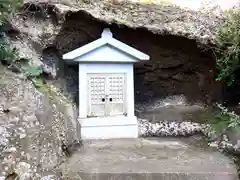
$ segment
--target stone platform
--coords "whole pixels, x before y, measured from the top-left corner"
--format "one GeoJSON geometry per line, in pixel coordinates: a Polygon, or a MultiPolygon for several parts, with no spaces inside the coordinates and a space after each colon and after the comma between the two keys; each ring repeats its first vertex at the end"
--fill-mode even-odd
{"type": "Polygon", "coordinates": [[[106,180],[110,179],[127,180],[204,180],[239,180],[235,166],[231,160],[216,150],[211,149],[207,147],[200,137],[190,138],[172,138],[122,139],[108,140],[86,141],[84,142],[84,146],[77,152],[62,166],[62,170],[66,178],[74,179],[95,180],[106,180]]]}
{"type": "Polygon", "coordinates": [[[81,131],[80,129],[81,135],[81,139],[87,140],[96,139],[104,139],[125,138],[137,138],[139,134],[139,130],[137,118],[136,116],[114,116],[112,117],[98,117],[82,119],[79,118],[79,124],[81,124],[81,131]]]}

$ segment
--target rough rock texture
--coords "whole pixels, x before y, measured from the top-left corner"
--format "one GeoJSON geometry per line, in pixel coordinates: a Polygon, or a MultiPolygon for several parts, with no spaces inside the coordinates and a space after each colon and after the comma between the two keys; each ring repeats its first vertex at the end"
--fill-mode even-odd
{"type": "Polygon", "coordinates": [[[140,136],[146,137],[157,136],[155,137],[173,136],[177,136],[175,137],[182,136],[189,136],[194,134],[199,133],[202,131],[202,125],[198,123],[186,122],[167,122],[149,123],[149,120],[139,119],[140,131],[140,136]]]}
{"type": "Polygon", "coordinates": [[[23,76],[15,74],[10,72],[0,65],[0,133],[0,172],[4,175],[8,175],[14,172],[18,175],[21,180],[33,179],[39,177],[40,177],[49,171],[53,173],[55,167],[59,165],[64,159],[64,155],[61,147],[63,143],[67,145],[72,144],[74,140],[77,140],[76,129],[74,122],[70,119],[76,111],[74,108],[74,104],[67,100],[58,91],[49,85],[48,87],[49,91],[43,92],[36,89],[32,83],[23,76]]]}
{"type": "MultiPolygon", "coordinates": [[[[221,9],[219,9],[220,12],[217,16],[213,11],[214,8],[210,9],[195,11],[185,8],[181,8],[173,4],[165,3],[159,4],[133,3],[129,0],[130,1],[114,0],[82,0],[78,1],[59,0],[55,1],[48,1],[49,4],[54,4],[58,11],[62,13],[82,11],[88,13],[95,18],[108,23],[116,23],[121,25],[125,25],[132,28],[136,28],[143,27],[155,33],[160,34],[169,34],[181,36],[184,36],[190,39],[196,39],[202,43],[206,43],[213,42],[216,25],[221,22],[222,14],[221,9]]],[[[47,1],[41,0],[39,1],[29,1],[32,2],[43,3],[47,1]]]]}

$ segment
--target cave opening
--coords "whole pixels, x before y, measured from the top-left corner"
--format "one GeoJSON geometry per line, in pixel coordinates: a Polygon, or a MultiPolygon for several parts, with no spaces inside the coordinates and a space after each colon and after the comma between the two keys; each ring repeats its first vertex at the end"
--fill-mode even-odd
{"type": "MultiPolygon", "coordinates": [[[[159,35],[142,28],[133,29],[128,27],[115,24],[110,25],[95,19],[86,13],[79,11],[80,12],[68,14],[60,32],[56,38],[54,43],[59,54],[63,54],[98,39],[101,35],[103,28],[107,27],[111,29],[115,38],[149,55],[151,60],[147,63],[136,64],[134,69],[135,79],[135,99],[136,103],[148,102],[157,99],[177,95],[183,95],[191,102],[202,101],[208,103],[221,99],[221,84],[216,82],[215,81],[215,61],[210,51],[199,48],[197,42],[186,38],[167,34],[159,35]]],[[[78,70],[76,67],[67,65],[63,65],[74,71],[76,76],[78,70]]],[[[78,84],[75,82],[76,89],[78,89],[78,84]]],[[[62,72],[66,73],[66,69],[62,72]]]]}

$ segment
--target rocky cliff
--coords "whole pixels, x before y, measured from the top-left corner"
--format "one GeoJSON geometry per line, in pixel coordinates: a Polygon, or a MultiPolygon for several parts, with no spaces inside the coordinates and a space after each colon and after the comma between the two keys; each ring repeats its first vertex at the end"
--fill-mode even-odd
{"type": "Polygon", "coordinates": [[[76,132],[76,123],[74,122],[76,119],[76,109],[75,105],[66,99],[58,90],[58,89],[49,85],[48,90],[44,92],[38,91],[31,81],[28,80],[23,76],[10,72],[4,67],[0,66],[0,93],[0,141],[0,160],[1,158],[0,170],[3,175],[9,175],[16,172],[20,178],[25,180],[40,176],[39,172],[46,172],[49,170],[53,171],[54,167],[61,163],[65,155],[61,148],[64,145],[68,146],[69,144],[78,143],[78,138],[76,132]]]}
{"type": "Polygon", "coordinates": [[[76,121],[78,104],[78,87],[78,69],[64,63],[61,56],[65,53],[94,40],[100,37],[103,27],[109,26],[116,38],[150,55],[152,60],[147,64],[141,64],[135,67],[136,97],[137,102],[141,102],[173,95],[184,94],[189,100],[210,102],[219,97],[218,86],[214,81],[215,61],[209,48],[213,45],[216,27],[224,18],[221,10],[214,11],[211,9],[195,11],[167,3],[159,4],[138,3],[116,0],[109,1],[105,0],[82,0],[74,1],[62,0],[50,1],[40,0],[36,1],[26,0],[21,12],[14,16],[5,27],[11,45],[19,49],[20,59],[28,59],[31,65],[40,67],[44,70],[41,77],[46,81],[42,88],[38,88],[22,74],[13,73],[7,67],[1,66],[0,89],[0,150],[4,153],[0,154],[6,157],[0,167],[1,171],[6,174],[10,174],[14,169],[24,180],[30,179],[37,174],[55,170],[62,161],[64,146],[77,142],[78,138],[76,121]]]}

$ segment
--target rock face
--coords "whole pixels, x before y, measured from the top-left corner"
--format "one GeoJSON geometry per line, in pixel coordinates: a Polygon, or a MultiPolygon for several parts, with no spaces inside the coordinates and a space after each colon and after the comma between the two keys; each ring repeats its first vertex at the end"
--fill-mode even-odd
{"type": "Polygon", "coordinates": [[[1,66],[0,67],[0,131],[0,172],[5,175],[16,173],[20,179],[24,180],[31,179],[38,176],[40,172],[44,173],[50,171],[52,172],[54,167],[56,166],[64,160],[64,155],[61,149],[62,143],[68,144],[72,144],[74,140],[77,140],[75,128],[75,125],[69,117],[73,117],[74,110],[74,103],[67,101],[61,95],[61,93],[57,92],[57,88],[48,87],[49,91],[43,92],[36,89],[32,83],[23,76],[12,73],[1,66]]]}
{"type": "MultiPolygon", "coordinates": [[[[159,2],[157,4],[152,1],[141,2],[137,3],[132,0],[79,0],[75,1],[65,0],[49,0],[47,4],[50,5],[54,4],[55,10],[61,13],[75,12],[81,11],[101,21],[109,24],[116,23],[120,25],[125,25],[131,28],[137,28],[142,27],[156,34],[167,34],[187,37],[189,39],[195,39],[204,44],[212,43],[214,39],[216,27],[224,17],[223,13],[223,9],[216,4],[210,2],[210,4],[205,3],[202,7],[194,10],[190,7],[183,8],[179,3],[173,2],[172,3],[168,0],[159,2]]],[[[46,4],[46,0],[40,0],[36,1],[32,0],[25,0],[26,2],[40,4],[46,4]]],[[[185,3],[190,4],[186,0],[185,3]]]]}

